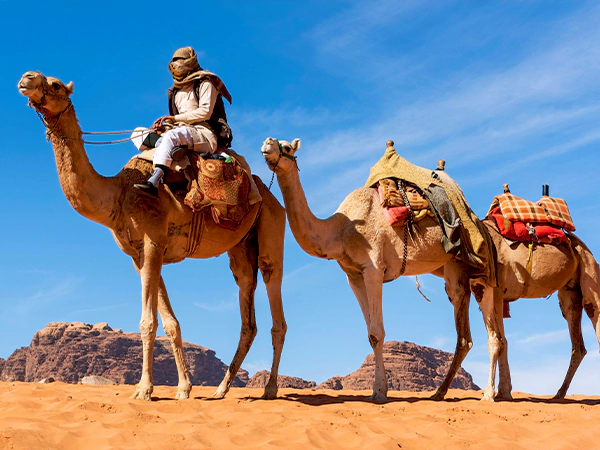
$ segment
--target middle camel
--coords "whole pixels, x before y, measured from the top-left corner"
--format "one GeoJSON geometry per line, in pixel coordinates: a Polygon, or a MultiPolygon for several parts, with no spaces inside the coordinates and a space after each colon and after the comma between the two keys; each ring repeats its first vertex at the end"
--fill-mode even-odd
{"type": "Polygon", "coordinates": [[[376,189],[368,188],[356,189],[348,195],[332,216],[324,220],[319,219],[311,212],[301,185],[295,158],[295,154],[300,147],[300,139],[295,139],[292,143],[269,138],[264,141],[261,151],[270,169],[275,172],[281,189],[290,226],[295,238],[303,250],[316,257],[336,260],[347,275],[348,281],[359,303],[367,325],[368,338],[375,355],[375,378],[371,400],[386,401],[388,387],[383,358],[383,346],[385,335],[382,310],[382,285],[403,275],[415,275],[431,273],[444,277],[448,296],[454,308],[457,342],[453,360],[445,379],[432,398],[438,400],[443,399],[456,373],[472,345],[468,313],[470,296],[469,277],[465,266],[446,251],[441,243],[443,232],[436,220],[430,217],[424,218],[413,231],[412,239],[403,239],[405,225],[392,227],[385,218],[376,189]]]}

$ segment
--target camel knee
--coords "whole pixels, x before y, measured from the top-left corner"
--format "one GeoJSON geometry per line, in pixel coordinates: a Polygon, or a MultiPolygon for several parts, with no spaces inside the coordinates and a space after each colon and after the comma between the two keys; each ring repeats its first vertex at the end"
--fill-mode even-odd
{"type": "Polygon", "coordinates": [[[274,323],[273,327],[271,329],[271,333],[273,338],[280,336],[285,336],[287,332],[287,325],[285,321],[278,323],[274,323]]]}
{"type": "Polygon", "coordinates": [[[386,335],[382,332],[370,332],[368,337],[371,347],[374,349],[378,346],[383,344],[385,336],[386,335]]]}
{"type": "Polygon", "coordinates": [[[268,257],[264,256],[260,256],[258,259],[258,265],[262,275],[265,284],[269,282],[274,272],[274,264],[272,260],[268,257]]]}
{"type": "Polygon", "coordinates": [[[249,324],[242,327],[241,334],[242,339],[252,342],[257,334],[257,328],[256,324],[249,324]]]}
{"type": "Polygon", "coordinates": [[[143,339],[148,338],[154,336],[157,329],[158,324],[156,319],[154,320],[142,319],[139,324],[140,334],[143,339]]]}
{"type": "Polygon", "coordinates": [[[457,342],[457,350],[465,353],[465,354],[469,352],[473,345],[472,341],[469,336],[469,338],[459,338],[457,342]]]}
{"type": "Polygon", "coordinates": [[[165,320],[163,317],[163,328],[168,338],[172,341],[176,339],[180,336],[180,325],[176,319],[171,319],[165,320]]]}
{"type": "Polygon", "coordinates": [[[506,348],[506,343],[504,338],[497,335],[490,339],[490,353],[491,353],[497,356],[498,355],[506,348]]]}

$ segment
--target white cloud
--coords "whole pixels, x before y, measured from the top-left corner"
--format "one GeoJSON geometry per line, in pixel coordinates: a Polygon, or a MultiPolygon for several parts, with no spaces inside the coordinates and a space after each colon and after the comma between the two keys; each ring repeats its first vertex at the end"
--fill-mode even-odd
{"type": "Polygon", "coordinates": [[[214,312],[225,312],[238,311],[238,301],[220,301],[219,303],[213,304],[206,303],[202,302],[194,302],[193,304],[199,308],[207,311],[214,312]]]}
{"type": "Polygon", "coordinates": [[[83,278],[66,277],[50,286],[41,288],[31,295],[21,299],[17,299],[13,307],[14,311],[19,314],[29,313],[33,310],[37,310],[49,305],[53,304],[63,299],[76,290],[78,286],[82,284],[83,278]]]}
{"type": "Polygon", "coordinates": [[[532,335],[516,340],[515,343],[520,344],[542,345],[546,345],[560,342],[569,341],[569,335],[568,330],[564,329],[560,330],[537,334],[532,335]]]}

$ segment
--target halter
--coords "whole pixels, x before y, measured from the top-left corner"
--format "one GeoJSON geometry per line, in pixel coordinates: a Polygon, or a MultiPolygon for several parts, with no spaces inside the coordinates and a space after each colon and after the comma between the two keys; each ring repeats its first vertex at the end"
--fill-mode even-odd
{"type": "Polygon", "coordinates": [[[283,147],[278,139],[275,139],[278,145],[279,151],[279,156],[275,164],[272,169],[273,172],[271,180],[269,185],[268,188],[270,190],[272,185],[274,181],[275,174],[275,170],[277,167],[282,157],[288,158],[294,162],[297,170],[300,171],[300,170],[297,163],[297,157],[288,153],[283,150],[283,147]]]}
{"type": "Polygon", "coordinates": [[[34,109],[36,113],[46,128],[47,140],[50,140],[51,135],[54,135],[61,139],[63,142],[67,140],[75,141],[75,139],[67,137],[58,133],[56,130],[61,117],[64,113],[73,108],[73,105],[70,97],[48,91],[47,86],[47,79],[41,72],[40,75],[44,78],[44,82],[41,87],[42,93],[43,94],[39,102],[34,102],[29,98],[28,106],[34,109]],[[52,117],[55,121],[53,126],[50,125],[46,116],[43,112],[45,103],[47,103],[46,96],[52,96],[67,101],[68,104],[63,111],[52,117]]]}

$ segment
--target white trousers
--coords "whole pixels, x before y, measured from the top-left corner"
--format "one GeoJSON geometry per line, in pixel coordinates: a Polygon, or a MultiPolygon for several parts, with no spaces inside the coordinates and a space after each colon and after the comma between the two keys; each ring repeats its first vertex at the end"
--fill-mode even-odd
{"type": "Polygon", "coordinates": [[[159,165],[170,166],[172,162],[171,153],[172,149],[177,146],[185,146],[199,153],[212,152],[216,149],[216,140],[213,134],[206,135],[199,130],[188,127],[180,127],[169,130],[161,135],[161,139],[159,144],[153,157],[153,165],[159,165]]]}

